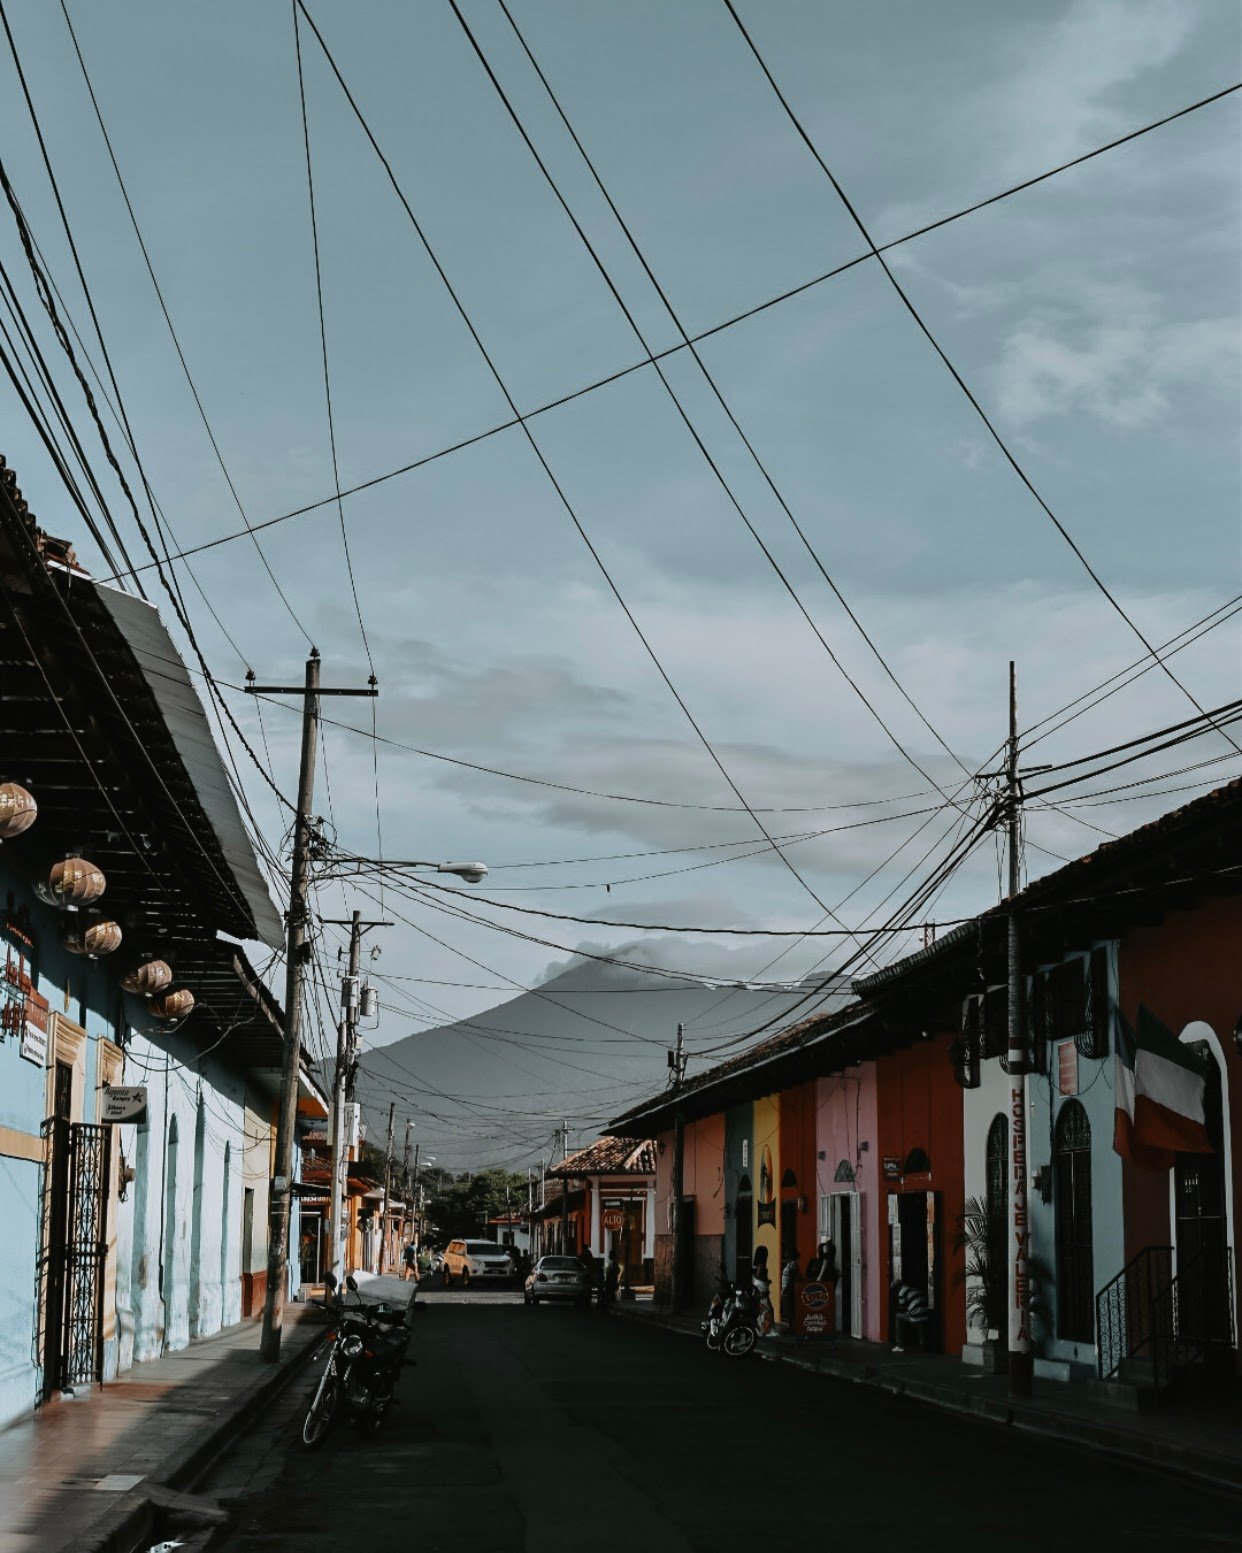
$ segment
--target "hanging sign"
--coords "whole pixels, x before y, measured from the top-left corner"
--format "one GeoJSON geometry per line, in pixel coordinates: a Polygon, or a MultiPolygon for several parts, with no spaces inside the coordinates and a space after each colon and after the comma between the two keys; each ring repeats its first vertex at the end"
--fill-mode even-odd
{"type": "Polygon", "coordinates": [[[40,1026],[27,1017],[22,1027],[20,1047],[20,1056],[41,1068],[46,1067],[47,1061],[48,1041],[46,1025],[40,1026]]]}
{"type": "Polygon", "coordinates": [[[103,1101],[100,1120],[105,1124],[138,1123],[146,1121],[147,1099],[147,1090],[145,1086],[123,1086],[105,1085],[103,1089],[103,1101]]]}

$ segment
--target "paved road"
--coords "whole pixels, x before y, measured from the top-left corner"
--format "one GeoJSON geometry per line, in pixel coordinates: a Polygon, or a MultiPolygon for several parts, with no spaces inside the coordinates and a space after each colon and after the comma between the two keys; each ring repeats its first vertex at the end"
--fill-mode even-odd
{"type": "Polygon", "coordinates": [[[420,1293],[412,1350],[419,1362],[401,1380],[401,1400],[374,1441],[343,1428],[314,1453],[302,1452],[297,1437],[311,1379],[298,1382],[201,1488],[228,1503],[235,1519],[219,1544],[228,1553],[429,1553],[433,1550],[551,1553],[726,1553],[808,1547],[921,1553],[995,1546],[1010,1552],[1242,1549],[1242,1500],[755,1358],[733,1365],[687,1339],[592,1310],[523,1307],[518,1294],[420,1293]]]}

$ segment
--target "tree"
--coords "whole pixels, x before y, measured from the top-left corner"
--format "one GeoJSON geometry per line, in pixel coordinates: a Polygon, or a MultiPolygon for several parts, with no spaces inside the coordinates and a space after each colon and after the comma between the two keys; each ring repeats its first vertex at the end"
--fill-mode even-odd
{"type": "Polygon", "coordinates": [[[435,1239],[442,1243],[454,1238],[494,1238],[489,1220],[526,1203],[527,1178],[499,1168],[479,1172],[464,1172],[453,1178],[445,1172],[438,1172],[436,1181],[425,1177],[428,1219],[435,1227],[435,1239]]]}

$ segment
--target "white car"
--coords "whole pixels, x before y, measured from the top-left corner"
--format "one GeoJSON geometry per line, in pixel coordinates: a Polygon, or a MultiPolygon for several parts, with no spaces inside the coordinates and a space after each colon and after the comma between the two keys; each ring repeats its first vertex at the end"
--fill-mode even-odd
{"type": "Polygon", "coordinates": [[[459,1278],[463,1287],[468,1287],[475,1282],[496,1284],[507,1283],[515,1276],[514,1264],[506,1248],[494,1242],[475,1240],[452,1240],[445,1250],[442,1274],[445,1287],[449,1287],[455,1278],[459,1278]]]}

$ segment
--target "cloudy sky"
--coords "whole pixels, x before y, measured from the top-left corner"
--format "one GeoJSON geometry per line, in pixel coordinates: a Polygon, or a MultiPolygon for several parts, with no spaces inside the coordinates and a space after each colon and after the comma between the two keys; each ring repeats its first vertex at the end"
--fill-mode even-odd
{"type": "MultiPolygon", "coordinates": [[[[487,859],[487,897],[605,921],[771,930],[882,919],[950,844],[942,795],[994,761],[1005,732],[1007,661],[1017,659],[1024,729],[1142,658],[1144,649],[1024,487],[873,259],[704,340],[700,356],[773,483],[769,485],[687,351],[636,371],[527,423],[562,493],[515,426],[343,499],[358,598],[380,687],[375,746],[365,702],[328,702],[325,756],[317,800],[345,850],[376,854],[376,774],[388,857],[487,859]],[[787,849],[801,881],[767,846],[719,766],[787,849]],[[822,575],[827,572],[898,682],[890,679],[822,575]],[[623,614],[566,501],[634,617],[623,614]],[[561,785],[519,782],[433,755],[561,785]]],[[[315,503],[259,539],[291,607],[276,593],[217,462],[159,310],[59,6],[13,0],[6,7],[145,469],[180,549],[227,539],[178,566],[204,652],[221,681],[298,679],[310,638],[323,654],[325,683],[359,684],[368,672],[333,493],[292,10],[280,4],[68,6],[163,295],[246,519],[257,525],[315,503]]],[[[891,251],[891,269],[1043,498],[1148,641],[1163,644],[1240,593],[1238,93],[1031,189],[891,251]]],[[[1183,0],[829,7],[783,0],[738,7],[775,78],[877,243],[889,242],[1231,85],[1241,77],[1237,7],[1183,0]]],[[[635,321],[628,321],[518,133],[447,2],[309,0],[309,10],[482,345],[523,415],[680,343],[680,332],[607,209],[499,4],[462,0],[469,26],[635,321]]],[[[696,335],[857,257],[867,244],[789,121],[721,0],[512,0],[512,15],[681,323],[696,335]]],[[[340,483],[347,491],[511,420],[513,414],[305,20],[302,47],[340,483]]],[[[548,942],[514,938],[389,893],[380,971],[407,978],[375,1041],[478,1011],[539,980],[578,944],[633,945],[635,930],[478,911],[548,942]]],[[[99,365],[99,353],[12,63],[0,47],[0,153],[66,307],[99,365]]],[[[1239,770],[1237,757],[1060,813],[1031,808],[1026,864],[1036,874],[1239,770]]],[[[1030,762],[1066,760],[1191,715],[1192,703],[1157,669],[1044,740],[1030,762]]],[[[6,382],[0,388],[2,447],[43,525],[74,539],[91,570],[108,573],[6,382]]],[[[664,934],[650,954],[668,966],[744,977],[762,973],[781,941],[664,934]]],[[[1205,707],[1238,694],[1237,617],[1180,650],[1171,666],[1205,707]]],[[[296,785],[297,717],[229,696],[284,791],[296,785]]],[[[997,856],[989,842],[926,913],[943,922],[997,898],[997,856]]],[[[1233,752],[1212,736],[1114,778],[1150,777],[1233,752]]],[[[0,256],[32,318],[39,308],[6,210],[0,256]]],[[[323,910],[380,912],[375,880],[322,893],[323,910]]],[[[250,799],[274,846],[286,824],[250,766],[250,799]]],[[[798,943],[767,975],[803,972],[828,952],[824,940],[798,943]]],[[[116,483],[100,477],[135,560],[142,548],[116,483]]],[[[67,370],[56,373],[85,437],[88,418],[67,370]]]]}

